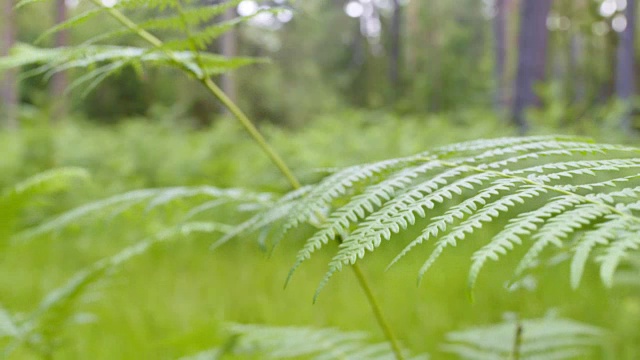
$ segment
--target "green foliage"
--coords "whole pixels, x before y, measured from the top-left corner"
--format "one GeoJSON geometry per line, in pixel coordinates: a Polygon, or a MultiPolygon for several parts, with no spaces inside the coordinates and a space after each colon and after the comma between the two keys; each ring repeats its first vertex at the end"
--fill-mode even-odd
{"type": "Polygon", "coordinates": [[[9,356],[21,346],[25,345],[30,349],[44,357],[51,357],[61,341],[63,327],[83,319],[74,310],[75,303],[93,286],[102,281],[111,273],[130,260],[147,252],[154,246],[170,241],[174,241],[194,233],[212,233],[229,231],[227,225],[208,222],[188,222],[175,227],[167,229],[148,239],[142,240],[112,256],[102,259],[91,266],[77,273],[62,286],[49,292],[35,309],[29,314],[18,320],[12,320],[10,315],[3,310],[1,314],[3,322],[2,326],[5,330],[0,336],[10,337],[11,341],[6,345],[1,353],[5,357],[9,356]]]}
{"type": "Polygon", "coordinates": [[[543,318],[517,321],[506,319],[501,323],[451,332],[447,336],[447,344],[443,346],[444,350],[458,355],[460,359],[472,360],[509,359],[520,359],[527,360],[540,359],[557,360],[582,358],[592,350],[603,343],[604,331],[597,327],[572,320],[559,318],[551,314],[543,318]]]}
{"type": "MultiPolygon", "coordinates": [[[[338,240],[340,245],[318,290],[322,288],[333,274],[347,265],[354,264],[394,235],[412,229],[422,231],[391,261],[392,265],[416,248],[429,240],[435,241],[433,249],[419,271],[420,279],[447,248],[457,245],[489,223],[504,222],[504,227],[472,255],[468,286],[473,287],[481,270],[488,260],[497,260],[519,246],[527,249],[515,271],[516,276],[537,265],[543,253],[554,248],[571,254],[571,281],[574,288],[579,284],[587,260],[594,257],[600,265],[601,279],[611,286],[614,272],[619,262],[631,251],[637,249],[639,188],[637,170],[640,165],[637,148],[616,145],[596,144],[572,137],[548,136],[473,141],[446,146],[419,155],[354,166],[338,171],[316,184],[301,197],[295,196],[283,205],[290,208],[279,233],[283,234],[305,222],[320,227],[299,252],[292,271],[331,241],[338,240]]],[[[262,225],[260,218],[281,219],[282,205],[248,220],[248,224],[262,225]]],[[[251,231],[257,226],[246,226],[251,231]]]]}
{"type": "Polygon", "coordinates": [[[18,235],[23,238],[32,238],[62,228],[91,214],[111,212],[111,217],[129,210],[133,207],[146,202],[147,204],[142,211],[146,213],[156,208],[170,205],[191,198],[198,198],[196,203],[191,205],[191,210],[185,215],[190,218],[216,207],[231,203],[247,205],[252,205],[257,208],[268,205],[270,198],[269,194],[250,193],[239,189],[220,189],[208,186],[198,187],[180,187],[153,189],[145,189],[128,192],[81,206],[62,214],[51,220],[43,222],[18,235]]]}
{"type": "MultiPolygon", "coordinates": [[[[444,136],[470,136],[432,117],[428,123],[367,113],[351,113],[345,119],[324,117],[312,127],[294,133],[268,128],[267,133],[300,169],[334,164],[340,167],[306,172],[306,181],[315,184],[317,178],[329,174],[320,184],[325,189],[336,186],[347,195],[334,200],[323,198],[337,196],[331,191],[322,194],[316,184],[278,198],[271,194],[198,185],[204,183],[244,183],[248,186],[282,189],[266,162],[248,141],[228,141],[238,137],[237,130],[222,122],[209,131],[197,132],[175,127],[161,128],[144,123],[124,123],[114,128],[97,128],[80,124],[63,126],[51,138],[54,159],[60,164],[88,167],[95,181],[73,189],[74,196],[47,209],[58,214],[44,221],[40,211],[36,223],[23,215],[13,235],[29,223],[35,226],[19,235],[57,223],[28,242],[10,247],[8,254],[22,260],[4,262],[5,284],[24,283],[2,299],[7,315],[2,329],[25,329],[27,322],[34,328],[20,339],[6,335],[2,340],[17,345],[11,358],[22,358],[26,348],[63,357],[80,357],[108,342],[127,344],[108,351],[104,357],[175,356],[190,354],[212,344],[223,344],[227,338],[211,333],[219,321],[309,324],[355,329],[366,326],[366,304],[355,301],[352,283],[332,282],[331,295],[307,310],[304,294],[311,292],[329,259],[318,251],[300,274],[294,290],[280,291],[296,246],[284,246],[267,261],[237,241],[210,254],[183,241],[164,255],[161,244],[181,239],[181,226],[238,222],[257,211],[255,230],[304,211],[291,210],[314,193],[314,202],[329,203],[320,212],[335,211],[391,179],[428,180],[435,168],[424,174],[417,171],[420,166],[429,167],[422,157],[438,156],[444,161],[454,161],[490,151],[494,147],[466,152],[459,146],[445,146],[417,156],[401,157],[424,146],[424,142],[442,143],[451,140],[444,136]],[[127,282],[105,282],[116,270],[126,274],[127,282]],[[155,233],[176,234],[147,248],[145,244],[164,237],[155,233]],[[55,304],[31,318],[44,303],[47,298],[55,304]],[[103,284],[110,284],[96,303],[95,296],[103,284]],[[120,255],[137,261],[110,262],[120,255]],[[358,139],[346,144],[349,133],[359,133],[358,139]],[[168,334],[166,339],[154,332],[157,326],[168,334]],[[335,143],[326,152],[311,151],[335,143]],[[396,160],[374,161],[388,154],[396,160]],[[84,204],[68,211],[69,202],[84,204]],[[242,172],[242,159],[251,172],[242,172]],[[29,285],[42,282],[40,291],[29,285]],[[362,178],[365,170],[375,176],[362,178]],[[105,192],[118,194],[104,199],[105,192]],[[342,180],[355,180],[348,187],[342,180]],[[85,218],[105,220],[90,223],[85,218]],[[87,203],[86,198],[103,199],[87,203]],[[169,186],[182,183],[192,186],[169,186]]],[[[500,273],[506,277],[513,258],[504,257],[498,272],[485,269],[487,290],[481,290],[473,310],[455,285],[465,283],[460,271],[461,257],[443,256],[439,265],[442,270],[428,273],[423,287],[416,291],[410,274],[420,253],[415,247],[408,258],[397,263],[399,274],[384,274],[385,255],[392,257],[419,234],[409,228],[395,235],[393,244],[376,248],[377,257],[371,257],[366,270],[375,272],[376,289],[396,289],[382,298],[388,307],[398,309],[392,324],[404,329],[400,337],[411,350],[436,353],[442,334],[465,323],[494,321],[505,308],[527,308],[529,317],[539,315],[547,304],[573,297],[571,316],[624,331],[635,328],[635,322],[618,328],[619,319],[632,319],[626,309],[605,306],[605,294],[596,291],[589,266],[579,294],[569,293],[562,279],[545,277],[538,287],[550,297],[543,303],[524,293],[502,294],[500,273]],[[407,297],[418,294],[415,306],[407,306],[407,297]],[[576,306],[581,297],[590,299],[576,306]]],[[[626,154],[633,160],[632,148],[613,146],[604,153],[577,153],[525,159],[512,171],[543,166],[535,176],[548,175],[550,160],[601,161],[626,154]]],[[[483,165],[543,150],[543,144],[556,143],[555,138],[511,139],[503,143],[520,150],[500,155],[496,151],[483,157],[483,165]]],[[[460,249],[476,249],[505,228],[507,218],[528,208],[515,206],[502,220],[484,224],[473,236],[468,233],[460,249]]],[[[557,150],[604,148],[600,145],[564,137],[557,140],[557,150]]],[[[573,175],[572,186],[605,180],[609,173],[602,168],[597,177],[573,175]]],[[[218,230],[201,238],[207,245],[220,235],[237,233],[241,228],[216,225],[218,230]]],[[[613,187],[583,189],[582,194],[615,193],[632,184],[633,180],[613,187]]],[[[464,202],[460,196],[435,208],[428,214],[435,217],[464,202]]],[[[569,253],[577,243],[564,241],[559,253],[569,253]]],[[[306,233],[292,232],[282,238],[286,244],[306,233]]],[[[25,169],[6,169],[4,182],[25,169]]],[[[490,132],[494,130],[478,126],[472,133],[490,132]]],[[[413,228],[418,231],[428,226],[424,219],[413,228]]],[[[460,251],[447,247],[443,254],[460,251]]],[[[561,186],[562,178],[549,183],[561,186]]],[[[74,183],[64,181],[61,190],[74,183]]],[[[545,203],[529,203],[532,209],[545,203]]],[[[194,239],[195,230],[186,235],[194,239]]],[[[394,197],[405,190],[399,187],[394,197]]],[[[482,141],[472,147],[481,148],[482,141]]]]}
{"type": "Polygon", "coordinates": [[[79,179],[87,179],[88,173],[83,169],[70,167],[55,169],[41,173],[27,179],[1,192],[0,193],[0,248],[4,247],[10,236],[18,230],[17,226],[20,219],[21,211],[31,203],[32,198],[39,195],[55,193],[70,187],[73,181],[79,179]]]}
{"type": "MultiPolygon", "coordinates": [[[[0,70],[33,65],[44,64],[26,73],[26,76],[44,75],[48,77],[55,73],[80,68],[88,68],[86,72],[71,83],[70,90],[81,85],[85,95],[107,78],[131,66],[138,72],[142,73],[142,65],[175,67],[198,79],[202,79],[255,62],[258,59],[238,57],[230,59],[206,52],[211,42],[240,22],[248,18],[238,18],[228,22],[217,23],[213,20],[228,9],[237,5],[239,0],[225,2],[218,5],[208,5],[200,1],[159,1],[155,2],[141,1],[122,1],[110,8],[97,0],[91,2],[93,7],[51,28],[40,37],[47,37],[60,31],[79,26],[99,15],[108,15],[120,23],[121,28],[105,33],[100,34],[79,45],[62,48],[39,48],[21,43],[14,47],[9,55],[0,59],[0,70]],[[145,41],[149,46],[144,48],[139,47],[91,44],[107,41],[113,43],[114,38],[134,35],[145,41]],[[132,11],[157,12],[152,20],[136,23],[123,13],[132,11]],[[156,31],[163,34],[164,41],[149,32],[156,31]],[[172,14],[159,17],[157,13],[172,14]]],[[[17,6],[22,7],[42,0],[30,1],[20,1],[17,6]]]]}
{"type": "Polygon", "coordinates": [[[70,89],[82,86],[85,94],[91,91],[106,78],[119,72],[127,66],[140,69],[143,64],[151,66],[178,66],[186,69],[197,77],[202,77],[206,74],[215,75],[242,66],[256,62],[256,59],[246,58],[237,58],[229,59],[213,54],[202,54],[189,51],[178,51],[165,49],[156,51],[145,48],[106,45],[102,46],[88,45],[62,49],[55,49],[39,48],[24,44],[21,44],[13,48],[10,56],[0,59],[0,70],[29,65],[46,64],[31,71],[27,75],[43,75],[50,76],[54,73],[78,68],[90,68],[91,70],[79,77],[70,85],[70,89]]]}
{"type": "MultiPolygon", "coordinates": [[[[362,332],[346,332],[333,329],[321,329],[306,327],[284,327],[244,324],[230,324],[227,330],[232,334],[223,347],[204,351],[197,354],[181,358],[181,360],[209,360],[220,359],[230,355],[239,359],[297,359],[301,358],[318,360],[323,359],[365,360],[370,359],[396,359],[388,344],[383,343],[373,344],[367,341],[368,335],[362,332]]],[[[406,349],[406,358],[412,360],[425,360],[429,358],[425,355],[411,357],[406,349]]]]}
{"type": "MultiPolygon", "coordinates": [[[[72,83],[71,88],[82,86],[88,93],[105,79],[126,69],[143,75],[143,65],[171,66],[198,80],[210,94],[223,103],[296,189],[275,201],[272,195],[203,185],[134,190],[81,206],[17,234],[19,238],[35,238],[62,229],[88,215],[109,214],[112,219],[127,212],[132,224],[147,222],[153,235],[87,266],[59,288],[49,291],[35,309],[24,315],[1,310],[0,320],[5,356],[28,348],[45,357],[52,357],[65,336],[59,331],[74,321],[78,301],[92,287],[129,261],[180,235],[227,233],[214,243],[214,247],[248,231],[266,230],[275,223],[282,223],[272,246],[291,235],[291,231],[306,223],[317,227],[299,251],[289,277],[301,264],[332,243],[339,244],[317,292],[344,266],[354,265],[369,252],[377,252],[384,240],[413,237],[391,262],[391,266],[430,239],[435,245],[419,271],[419,279],[449,249],[474,237],[489,237],[472,255],[468,286],[472,287],[488,260],[497,260],[521,247],[515,277],[537,266],[545,254],[569,253],[571,285],[578,286],[590,258],[600,263],[601,277],[608,286],[619,263],[637,247],[639,198],[637,148],[590,143],[582,139],[558,136],[480,140],[446,146],[416,155],[322,171],[331,174],[313,185],[302,187],[277,152],[273,150],[239,108],[213,82],[209,77],[255,61],[247,58],[228,59],[204,52],[216,38],[247,17],[216,24],[214,18],[240,2],[232,1],[210,7],[199,1],[123,1],[110,8],[98,0],[91,0],[92,7],[45,33],[44,37],[87,23],[99,14],[107,14],[122,27],[91,38],[81,45],[53,50],[21,45],[0,62],[0,69],[29,65],[35,67],[25,75],[49,76],[57,72],[83,68],[89,69],[72,83]],[[246,219],[246,212],[259,212],[236,227],[209,220],[211,211],[223,219],[246,219]],[[147,46],[95,45],[103,41],[112,44],[121,37],[136,37],[147,46]],[[161,209],[170,215],[153,218],[161,209]]],[[[233,326],[231,339],[221,350],[198,354],[205,357],[250,352],[249,356],[266,357],[301,356],[335,357],[334,348],[347,357],[360,358],[402,356],[363,275],[357,267],[358,279],[389,344],[369,346],[350,333],[296,329],[233,326]],[[317,336],[321,341],[309,343],[309,338],[317,336]]],[[[576,326],[568,328],[569,339],[561,344],[563,353],[574,340],[574,334],[587,331],[576,326]]],[[[239,265],[245,265],[244,256],[230,268],[231,281],[241,281],[239,265]]],[[[474,40],[453,35],[450,46],[457,48],[474,40]]],[[[383,102],[374,94],[365,102],[378,106],[383,102]]],[[[25,191],[18,187],[5,198],[11,199],[25,191]]],[[[260,171],[241,169],[254,179],[260,171]]],[[[440,106],[450,108],[454,104],[442,98],[440,106]]],[[[514,354],[519,354],[519,334],[516,337],[514,354]]],[[[48,180],[27,183],[26,190],[48,180]]],[[[20,7],[40,0],[23,0],[20,7]]],[[[453,339],[470,342],[463,334],[453,339]]],[[[113,225],[113,232],[127,232],[113,225]]],[[[370,68],[379,69],[378,61],[370,68]]],[[[136,145],[141,137],[133,137],[136,145]]]]}

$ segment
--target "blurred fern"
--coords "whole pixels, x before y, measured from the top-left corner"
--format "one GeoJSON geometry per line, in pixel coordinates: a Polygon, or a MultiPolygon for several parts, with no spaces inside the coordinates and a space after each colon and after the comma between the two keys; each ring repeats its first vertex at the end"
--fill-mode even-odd
{"type": "Polygon", "coordinates": [[[63,335],[62,328],[74,323],[79,314],[75,311],[77,302],[94,286],[104,280],[111,274],[129,261],[148,252],[153,247],[160,244],[182,239],[196,233],[210,234],[215,233],[224,233],[230,230],[228,225],[211,222],[189,222],[174,227],[170,227],[159,233],[124,249],[112,256],[104,258],[87,268],[77,273],[63,285],[49,292],[32,312],[26,315],[14,316],[0,307],[0,339],[5,338],[9,339],[4,348],[0,348],[0,357],[5,358],[23,346],[46,358],[50,358],[54,353],[63,335]]]}
{"type": "Polygon", "coordinates": [[[33,176],[1,192],[0,193],[0,248],[6,245],[6,242],[12,234],[19,230],[17,228],[21,212],[25,208],[31,203],[31,199],[36,196],[50,194],[63,190],[69,187],[77,180],[84,180],[88,178],[88,174],[84,169],[67,167],[55,169],[43,172],[33,176]]]}
{"type": "Polygon", "coordinates": [[[51,357],[60,343],[63,327],[75,322],[78,315],[75,305],[91,288],[130,260],[147,252],[156,245],[178,240],[196,233],[213,234],[223,234],[231,231],[234,227],[216,222],[191,220],[200,213],[225,204],[232,204],[250,210],[260,209],[271,204],[272,194],[255,193],[238,189],[221,189],[209,186],[179,187],[137,190],[117,195],[78,207],[20,232],[17,227],[20,217],[20,211],[28,206],[32,197],[41,194],[48,194],[68,188],[78,179],[86,179],[88,175],[85,170],[77,168],[61,168],[40,173],[5,190],[0,197],[0,232],[3,247],[10,238],[29,239],[62,229],[72,223],[92,215],[105,215],[115,216],[131,208],[136,208],[139,214],[147,213],[155,209],[191,199],[190,210],[182,223],[172,225],[152,236],[126,248],[112,256],[106,257],[76,274],[64,285],[49,292],[32,313],[15,315],[0,306],[0,358],[8,357],[21,347],[25,347],[46,358],[51,357]]]}
{"type": "Polygon", "coordinates": [[[238,189],[222,189],[211,186],[194,186],[186,187],[151,188],[131,191],[109,197],[85,204],[58,215],[52,219],[44,221],[17,234],[16,237],[24,240],[62,229],[71,224],[82,220],[92,215],[114,217],[135,207],[139,213],[148,213],[157,208],[164,207],[191,199],[188,212],[184,216],[184,221],[188,221],[199,214],[227,204],[233,204],[237,207],[241,207],[248,210],[258,210],[271,204],[272,195],[267,193],[259,193],[238,189]]]}
{"type": "Polygon", "coordinates": [[[470,360],[493,360],[514,359],[531,360],[535,359],[556,360],[562,360],[582,358],[603,344],[604,330],[594,326],[567,319],[559,318],[552,313],[542,318],[517,321],[513,319],[506,319],[500,323],[447,333],[447,342],[443,347],[444,351],[455,354],[461,359],[470,360]],[[516,348],[511,344],[519,344],[516,348]]]}
{"type": "MultiPolygon", "coordinates": [[[[447,248],[456,246],[491,223],[505,224],[470,257],[469,286],[473,287],[487,260],[497,260],[521,246],[524,252],[515,272],[517,276],[536,266],[546,251],[565,252],[571,255],[570,277],[573,286],[578,286],[587,262],[592,259],[599,263],[602,280],[610,285],[618,263],[639,246],[640,212],[640,149],[615,145],[596,144],[574,137],[532,137],[483,140],[451,145],[413,156],[354,166],[338,171],[316,184],[302,187],[286,164],[242,112],[210,79],[211,75],[256,61],[248,58],[228,59],[206,52],[208,44],[245,17],[222,23],[211,20],[240,2],[236,0],[213,6],[194,0],[124,0],[109,8],[98,0],[89,0],[93,7],[48,31],[43,37],[84,23],[103,13],[116,20],[122,27],[87,40],[84,44],[60,49],[46,49],[23,45],[14,48],[10,56],[0,59],[0,70],[27,65],[42,64],[24,75],[50,74],[76,68],[88,68],[87,72],[75,80],[71,87],[83,86],[88,92],[106,78],[128,65],[141,72],[144,65],[166,65],[177,68],[194,78],[227,107],[287,178],[294,190],[275,203],[265,195],[206,187],[137,190],[80,207],[22,233],[25,239],[58,229],[86,215],[112,210],[115,214],[143,203],[150,209],[178,200],[196,196],[209,197],[185,214],[185,221],[224,202],[249,203],[253,210],[267,208],[233,230],[220,224],[189,222],[135,245],[112,257],[106,258],[80,273],[65,286],[49,294],[32,314],[23,319],[0,311],[0,336],[13,338],[5,353],[25,344],[48,356],[56,344],[57,329],[69,320],[73,302],[89,287],[124,262],[179,233],[196,231],[229,233],[214,244],[219,245],[240,234],[280,223],[280,231],[273,239],[274,245],[293,229],[308,223],[317,228],[299,252],[290,274],[332,240],[340,244],[317,291],[345,266],[352,265],[378,320],[395,358],[404,357],[357,265],[358,261],[398,233],[421,231],[391,262],[390,266],[431,239],[433,246],[417,275],[421,279],[447,248]],[[113,42],[116,37],[132,34],[143,40],[148,47],[128,47],[96,44],[113,42]],[[150,15],[151,20],[131,20],[141,14],[150,15]]],[[[294,349],[301,330],[283,332],[290,351],[294,349]]],[[[359,357],[381,354],[370,348],[353,353],[359,357]]],[[[307,347],[299,355],[307,355],[328,349],[310,349],[307,339],[303,339],[307,347]]],[[[245,328],[237,337],[240,342],[244,336],[261,329],[245,328]]],[[[21,0],[19,7],[44,0],[21,0]]],[[[5,195],[3,202],[18,195],[5,195]]]]}
{"type": "MultiPolygon", "coordinates": [[[[306,327],[290,327],[244,324],[230,324],[227,329],[231,334],[228,340],[224,346],[203,351],[196,354],[181,358],[181,360],[213,360],[220,359],[229,354],[235,358],[266,359],[301,359],[328,360],[332,359],[353,360],[375,360],[395,359],[395,355],[388,343],[372,343],[368,341],[368,336],[362,332],[346,332],[328,328],[322,329],[306,327]]],[[[409,351],[403,350],[407,360],[428,360],[428,355],[410,356],[409,351]]]]}
{"type": "Polygon", "coordinates": [[[434,244],[418,274],[420,279],[447,248],[455,246],[492,222],[506,224],[472,255],[468,286],[473,287],[480,272],[488,260],[497,260],[521,246],[526,250],[515,270],[517,276],[536,266],[546,250],[571,253],[571,282],[574,287],[578,286],[587,261],[594,258],[599,264],[602,280],[610,286],[616,266],[627,254],[639,247],[640,211],[640,149],[626,146],[598,144],[574,137],[551,136],[481,140],[447,146],[414,156],[349,167],[339,171],[310,187],[303,196],[291,196],[290,200],[247,221],[241,228],[247,231],[256,230],[263,225],[262,219],[280,219],[279,239],[292,229],[305,223],[319,227],[300,250],[291,272],[332,240],[338,240],[340,245],[318,290],[322,288],[333,274],[379,248],[384,240],[389,240],[396,234],[417,229],[422,231],[391,261],[390,266],[431,239],[434,244]]]}
{"type": "MultiPolygon", "coordinates": [[[[86,72],[71,83],[69,89],[83,86],[85,95],[108,77],[117,73],[125,67],[130,66],[141,72],[144,65],[177,67],[197,79],[203,81],[211,76],[265,59],[241,57],[229,58],[207,52],[209,45],[216,39],[238,23],[246,20],[250,17],[240,17],[226,22],[215,22],[216,17],[239,4],[239,0],[228,1],[217,5],[212,5],[202,1],[189,0],[185,1],[139,1],[129,0],[117,2],[113,7],[106,6],[100,0],[90,0],[90,5],[82,12],[47,30],[36,42],[40,41],[60,31],[77,27],[98,16],[104,15],[111,16],[123,26],[89,39],[81,44],[64,48],[42,48],[20,43],[14,47],[8,56],[0,58],[0,70],[31,65],[39,65],[22,76],[44,75],[49,78],[54,73],[76,68],[87,68],[86,72]],[[94,45],[103,42],[112,43],[116,38],[131,35],[138,36],[150,45],[146,47],[139,47],[104,45],[94,45]],[[125,13],[142,13],[151,20],[133,22],[125,13]],[[151,31],[161,35],[153,35],[151,31]]],[[[46,0],[23,0],[18,3],[18,8],[46,0]]]]}

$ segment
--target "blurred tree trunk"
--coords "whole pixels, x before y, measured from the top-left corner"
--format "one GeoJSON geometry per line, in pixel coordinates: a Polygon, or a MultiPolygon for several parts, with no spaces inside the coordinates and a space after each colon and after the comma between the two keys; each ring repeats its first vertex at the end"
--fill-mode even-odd
{"type": "Polygon", "coordinates": [[[402,8],[399,0],[392,0],[393,8],[393,12],[390,33],[391,31],[390,44],[389,71],[389,77],[392,93],[392,101],[395,102],[397,94],[399,90],[400,68],[399,70],[402,44],[401,43],[402,33],[401,35],[402,19],[402,8]]]}
{"type": "MultiPolygon", "coordinates": [[[[64,92],[68,85],[68,78],[66,72],[59,72],[53,75],[50,88],[50,97],[52,100],[52,122],[58,122],[66,115],[67,109],[67,102],[64,92]]],[[[55,0],[55,23],[59,24],[67,20],[67,8],[65,0],[55,0]]],[[[69,39],[69,34],[67,30],[63,30],[56,33],[54,39],[54,47],[64,47],[68,45],[69,39]]]]}
{"type": "Polygon", "coordinates": [[[545,78],[545,71],[548,35],[546,23],[552,0],[523,0],[521,5],[520,28],[518,42],[518,59],[512,120],[522,134],[526,132],[528,125],[524,116],[524,111],[531,106],[537,105],[538,100],[534,90],[534,85],[545,78]]]}
{"type": "MultiPolygon", "coordinates": [[[[10,70],[0,74],[0,115],[6,119],[6,126],[11,129],[18,129],[18,85],[16,75],[16,70],[10,70]]],[[[0,56],[7,55],[10,49],[16,41],[16,23],[15,14],[13,8],[14,4],[14,0],[4,0],[2,4],[2,14],[0,14],[0,24],[2,24],[2,41],[0,41],[0,56]]]]}
{"type": "Polygon", "coordinates": [[[628,0],[624,14],[626,18],[626,27],[619,35],[619,41],[617,51],[615,90],[616,96],[620,99],[625,102],[626,110],[621,121],[622,130],[631,130],[632,126],[631,121],[631,115],[633,98],[635,94],[635,82],[634,59],[635,52],[634,39],[636,16],[635,12],[636,8],[636,4],[635,0],[628,0]]]}
{"type": "MultiPolygon", "coordinates": [[[[237,54],[237,40],[236,29],[232,28],[221,36],[219,44],[219,50],[222,55],[226,57],[235,57],[237,54]]],[[[235,103],[237,99],[237,90],[235,78],[233,72],[227,72],[221,75],[221,86],[226,95],[235,103]]],[[[236,16],[235,8],[230,8],[222,15],[222,21],[228,21],[234,19],[236,16]]]]}
{"type": "Polygon", "coordinates": [[[505,104],[504,88],[505,84],[506,52],[507,47],[506,38],[506,0],[495,0],[495,15],[493,21],[494,45],[494,49],[495,53],[494,57],[495,67],[495,94],[494,105],[497,112],[501,112],[504,108],[505,104]]]}
{"type": "Polygon", "coordinates": [[[406,6],[407,20],[407,34],[406,38],[408,41],[408,46],[405,47],[406,51],[406,67],[407,71],[415,71],[417,67],[417,57],[418,53],[415,46],[413,46],[417,41],[420,34],[420,0],[410,0],[406,6]]]}

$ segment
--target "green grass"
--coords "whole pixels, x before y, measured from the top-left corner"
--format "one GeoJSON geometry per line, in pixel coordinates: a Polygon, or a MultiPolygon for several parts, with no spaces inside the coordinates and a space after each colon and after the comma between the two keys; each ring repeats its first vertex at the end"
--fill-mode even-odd
{"type": "MultiPolygon", "coordinates": [[[[313,305],[312,297],[330,259],[326,253],[309,261],[297,271],[287,289],[282,287],[306,233],[299,229],[279,245],[270,256],[259,249],[253,238],[237,239],[212,253],[208,249],[215,237],[200,235],[158,247],[126,264],[108,280],[93,288],[73,309],[88,322],[60,328],[63,338],[53,358],[132,359],[171,359],[216,346],[226,338],[223,324],[228,322],[337,327],[344,330],[364,330],[372,333],[374,340],[383,340],[365,299],[348,268],[334,278],[313,305]]],[[[385,243],[379,252],[365,260],[363,267],[391,324],[404,345],[416,352],[429,352],[437,359],[453,358],[438,351],[448,331],[501,321],[503,312],[516,312],[522,317],[539,317],[553,307],[563,316],[609,329],[611,343],[593,359],[635,359],[639,357],[640,294],[629,288],[604,289],[594,268],[589,268],[579,290],[571,291],[566,263],[534,273],[539,282],[535,290],[506,291],[505,285],[513,271],[509,260],[489,264],[480,277],[473,303],[465,286],[471,252],[485,242],[479,234],[471,245],[450,250],[418,286],[416,274],[425,257],[419,249],[385,273],[388,262],[402,247],[403,239],[385,243]]],[[[25,226],[76,205],[129,189],[154,186],[206,184],[278,191],[287,187],[259,150],[234,127],[222,122],[211,130],[200,132],[133,121],[114,128],[98,128],[87,125],[67,125],[51,133],[32,128],[0,146],[7,155],[0,183],[6,185],[54,165],[78,165],[88,167],[94,182],[73,188],[68,194],[39,198],[22,217],[25,226]],[[39,151],[37,146],[50,147],[51,151],[39,151]]],[[[464,139],[508,133],[506,129],[467,122],[456,128],[442,119],[396,119],[385,115],[352,113],[345,117],[325,118],[295,133],[267,127],[268,136],[306,180],[319,177],[313,167],[338,166],[414,153],[441,144],[464,139]]],[[[49,236],[11,245],[0,255],[0,303],[15,314],[31,311],[48,291],[64,283],[72,274],[175,221],[180,208],[141,217],[126,213],[112,220],[109,214],[49,236]]],[[[239,221],[220,212],[209,214],[211,220],[239,221]]],[[[32,354],[21,349],[13,358],[33,358],[32,354]]],[[[6,140],[10,134],[0,134],[6,140]]]]}
{"type": "MultiPolygon", "coordinates": [[[[88,354],[97,359],[130,358],[167,359],[177,357],[220,344],[224,337],[223,322],[257,323],[288,325],[334,326],[346,330],[366,330],[382,340],[367,304],[347,270],[329,284],[315,305],[311,297],[329,259],[323,256],[312,260],[298,272],[286,290],[282,286],[295,254],[296,244],[284,244],[269,258],[250,241],[231,244],[212,253],[207,250],[211,238],[198,237],[158,248],[126,265],[109,280],[96,287],[74,311],[91,315],[93,322],[66,327],[57,358],[86,358],[88,354]]],[[[640,299],[632,295],[606,291],[593,271],[578,291],[572,291],[568,284],[567,271],[547,270],[538,275],[543,285],[533,292],[523,290],[508,292],[503,286],[510,272],[505,270],[508,261],[488,268],[481,278],[473,303],[467,298],[466,279],[469,251],[456,249],[442,259],[420,286],[416,286],[415,275],[420,259],[402,262],[385,274],[384,269],[389,259],[383,251],[368,261],[364,267],[394,328],[404,343],[416,352],[430,352],[438,358],[448,357],[437,352],[446,332],[468,326],[498,322],[505,311],[517,312],[522,317],[540,317],[550,308],[557,308],[562,315],[607,328],[615,332],[617,349],[615,359],[634,359],[640,352],[634,342],[640,299]]],[[[1,288],[13,290],[2,295],[5,306],[15,311],[28,311],[44,293],[64,281],[87,263],[87,259],[113,252],[126,242],[125,229],[93,235],[92,239],[70,239],[63,236],[53,240],[37,240],[28,245],[16,246],[8,251],[0,269],[1,288]]],[[[399,247],[389,242],[386,248],[399,247]]]]}

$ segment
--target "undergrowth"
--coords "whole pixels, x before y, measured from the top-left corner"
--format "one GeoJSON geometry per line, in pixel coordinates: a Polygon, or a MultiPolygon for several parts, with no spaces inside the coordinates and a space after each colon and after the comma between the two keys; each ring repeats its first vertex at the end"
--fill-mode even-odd
{"type": "MultiPolygon", "coordinates": [[[[86,69],[70,86],[89,92],[109,76],[129,66],[142,73],[145,66],[167,66],[178,69],[201,85],[228,110],[288,183],[270,187],[275,193],[238,189],[220,188],[207,184],[161,187],[151,181],[146,188],[120,193],[65,211],[48,220],[22,215],[33,206],[29,194],[59,190],[70,183],[68,179],[87,176],[83,169],[54,169],[7,188],[0,199],[6,220],[3,245],[13,247],[50,239],[88,217],[129,218],[131,222],[151,224],[151,234],[87,265],[59,287],[48,291],[33,309],[19,313],[3,307],[0,313],[0,331],[4,355],[20,354],[24,347],[48,359],[66,344],[63,329],[83,318],[75,311],[78,301],[109,276],[162,244],[197,233],[208,234],[213,249],[247,233],[258,232],[258,243],[267,250],[293,239],[303,225],[312,234],[300,245],[288,278],[304,263],[313,260],[322,249],[332,252],[327,271],[317,287],[316,296],[343,267],[351,269],[386,343],[378,346],[359,341],[360,334],[312,329],[232,325],[232,338],[216,350],[195,355],[213,358],[227,354],[267,357],[317,356],[321,358],[407,358],[407,354],[365,271],[359,266],[370,254],[379,252],[384,241],[401,242],[403,247],[388,264],[398,266],[408,257],[421,254],[417,279],[428,279],[433,263],[459,247],[473,252],[456,260],[469,265],[468,294],[473,295],[476,281],[490,261],[502,261],[511,254],[517,259],[515,269],[509,271],[512,285],[547,263],[568,262],[568,286],[577,287],[594,261],[604,285],[613,286],[617,267],[636,253],[640,226],[639,148],[629,146],[601,144],[570,136],[510,137],[470,141],[433,148],[422,136],[421,153],[384,154],[387,160],[350,164],[321,164],[313,158],[300,158],[300,163],[326,167],[307,174],[303,185],[290,166],[246,116],[212,80],[210,76],[261,60],[245,58],[226,58],[206,52],[208,44],[246,17],[218,23],[214,19],[240,2],[235,0],[208,7],[193,1],[121,1],[111,8],[96,0],[90,1],[94,6],[46,32],[45,37],[105,14],[122,26],[72,47],[49,49],[19,43],[10,56],[0,59],[0,68],[34,66],[26,75],[49,76],[59,71],[86,69]],[[124,35],[137,37],[146,44],[140,47],[111,45],[111,41],[124,35]],[[313,347],[301,337],[320,336],[328,346],[313,347]],[[141,12],[151,20],[137,20],[141,12]]],[[[448,345],[447,349],[468,359],[480,353],[470,347],[479,347],[491,357],[532,358],[570,358],[582,354],[584,345],[602,333],[598,329],[570,321],[545,323],[523,321],[516,325],[511,347],[494,346],[495,332],[504,334],[504,325],[452,334],[448,339],[461,344],[448,345]],[[542,336],[556,330],[557,352],[542,336]],[[553,354],[535,354],[537,345],[553,354]]],[[[57,146],[48,140],[34,157],[46,156],[46,166],[62,165],[51,149],[57,146]]],[[[137,138],[131,143],[134,153],[150,154],[154,151],[138,151],[137,138]]],[[[251,168],[237,170],[254,179],[257,174],[251,168]]],[[[368,153],[373,144],[354,142],[368,153]]],[[[348,151],[351,138],[339,141],[348,151]]],[[[19,8],[40,0],[22,0],[19,8]]],[[[222,154],[206,154],[214,163],[222,154]]]]}

